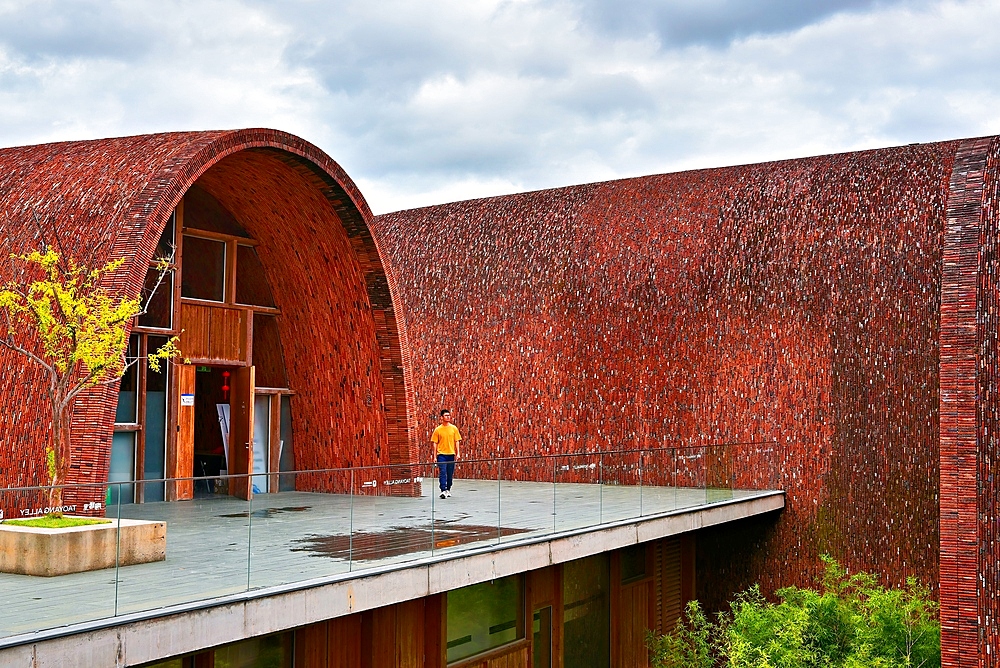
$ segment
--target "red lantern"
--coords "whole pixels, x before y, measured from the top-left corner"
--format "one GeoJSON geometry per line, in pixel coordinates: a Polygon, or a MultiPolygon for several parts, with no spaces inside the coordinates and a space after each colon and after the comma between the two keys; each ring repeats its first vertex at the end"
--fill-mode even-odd
{"type": "Polygon", "coordinates": [[[228,382],[231,373],[225,370],[222,374],[223,378],[223,383],[222,390],[224,394],[224,399],[228,400],[228,393],[230,389],[228,382]]]}

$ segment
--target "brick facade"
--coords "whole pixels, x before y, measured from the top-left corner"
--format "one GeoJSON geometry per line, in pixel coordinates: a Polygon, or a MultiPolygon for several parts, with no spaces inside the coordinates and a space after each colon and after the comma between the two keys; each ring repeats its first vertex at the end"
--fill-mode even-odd
{"type": "MultiPolygon", "coordinates": [[[[91,258],[128,257],[117,288],[137,292],[165,220],[195,181],[231,210],[261,244],[258,250],[282,313],[279,322],[290,386],[294,389],[297,468],[401,464],[431,458],[426,441],[440,407],[450,407],[465,436],[465,457],[591,452],[596,450],[733,443],[733,482],[787,489],[787,507],[780,517],[704,532],[699,544],[698,596],[715,608],[734,590],[759,581],[767,591],[788,583],[812,584],[821,552],[899,585],[911,574],[930,584],[942,602],[944,666],[990,666],[1000,641],[1000,534],[994,477],[998,463],[1000,262],[998,247],[1000,140],[992,138],[918,145],[756,165],[662,175],[442,205],[373,218],[354,184],[332,160],[301,139],[267,129],[230,132],[184,133],[0,149],[0,279],[11,276],[10,254],[39,244],[35,220],[57,223],[72,253],[91,258]]],[[[39,484],[48,424],[41,376],[0,351],[0,484],[39,484]]],[[[107,477],[115,387],[83,398],[73,422],[78,454],[73,480],[99,483],[107,477]]],[[[551,480],[548,464],[526,462],[518,475],[551,480]]]]}
{"type": "Polygon", "coordinates": [[[466,437],[465,455],[472,457],[713,443],[774,441],[774,453],[737,448],[735,482],[764,485],[772,474],[764,463],[773,456],[788,503],[780,519],[706,532],[699,544],[699,597],[717,608],[733,590],[758,582],[767,590],[786,584],[812,585],[822,553],[830,553],[849,568],[872,570],[894,585],[913,574],[938,591],[945,606],[945,658],[953,665],[984,665],[997,632],[996,515],[992,476],[996,453],[996,268],[976,271],[976,262],[996,264],[996,197],[982,199],[987,148],[994,145],[985,179],[995,192],[996,141],[983,140],[919,145],[756,165],[661,175],[450,204],[378,216],[374,227],[399,278],[400,307],[406,315],[413,354],[416,436],[428,433],[438,406],[450,406],[466,437]],[[973,189],[959,239],[951,232],[960,183],[974,162],[973,189]],[[968,338],[979,322],[978,338],[963,339],[961,352],[945,346],[949,330],[968,338]],[[964,394],[950,395],[953,381],[964,394]]]}
{"type": "MultiPolygon", "coordinates": [[[[14,274],[9,255],[39,247],[37,219],[45,230],[56,225],[69,252],[94,266],[116,256],[128,258],[112,287],[125,293],[137,294],[167,218],[196,180],[239,216],[250,234],[261,241],[258,250],[282,314],[278,319],[291,388],[295,391],[293,429],[298,468],[410,463],[413,459],[408,432],[408,408],[403,365],[405,341],[392,305],[392,284],[368,227],[372,214],[352,181],[334,161],[306,141],[278,131],[257,129],[226,132],[177,133],[0,149],[0,278],[4,283],[14,274]]],[[[43,453],[49,430],[42,378],[13,354],[0,350],[0,440],[0,483],[6,486],[43,484],[43,453]]],[[[117,387],[92,391],[78,403],[74,420],[75,461],[71,481],[81,483],[106,481],[117,387]]]]}
{"type": "Polygon", "coordinates": [[[998,252],[1000,208],[997,178],[1000,165],[1000,142],[996,137],[965,141],[959,148],[951,181],[943,252],[941,326],[941,585],[942,621],[945,650],[942,664],[950,668],[992,666],[1000,644],[1000,568],[1000,538],[995,472],[1000,462],[996,429],[1000,415],[997,314],[1000,310],[1000,256],[998,252]],[[959,649],[979,646],[979,654],[959,649]]]}

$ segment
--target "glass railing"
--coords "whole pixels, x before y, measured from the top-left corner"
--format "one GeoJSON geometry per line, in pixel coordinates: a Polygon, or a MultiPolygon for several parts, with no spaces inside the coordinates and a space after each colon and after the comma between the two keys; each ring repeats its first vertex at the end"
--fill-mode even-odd
{"type": "MultiPolygon", "coordinates": [[[[435,463],[148,481],[65,486],[62,504],[65,514],[108,518],[115,553],[109,568],[48,576],[0,572],[0,647],[4,638],[66,625],[217,599],[254,590],[327,580],[413,561],[528,541],[756,496],[779,487],[774,443],[744,443],[693,447],[672,447],[480,460],[459,460],[450,497],[442,498],[435,463]],[[137,520],[166,522],[166,554],[163,560],[122,566],[132,542],[127,524],[137,520]],[[169,498],[191,496],[179,502],[124,503],[150,484],[164,485],[169,498]],[[251,489],[283,491],[248,494],[251,489]]],[[[6,520],[38,517],[50,509],[49,487],[0,488],[1,541],[24,538],[6,520]]],[[[60,558],[71,568],[84,557],[71,549],[60,558]]]]}

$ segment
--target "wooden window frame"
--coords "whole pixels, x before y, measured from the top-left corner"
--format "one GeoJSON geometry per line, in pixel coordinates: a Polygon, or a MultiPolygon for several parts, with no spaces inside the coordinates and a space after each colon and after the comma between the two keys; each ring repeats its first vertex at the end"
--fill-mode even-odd
{"type": "MultiPolygon", "coordinates": [[[[518,577],[520,584],[520,600],[521,604],[517,612],[517,626],[522,636],[510,642],[452,662],[445,661],[446,668],[466,668],[479,665],[490,660],[521,649],[527,647],[530,654],[532,650],[532,640],[527,623],[527,611],[529,603],[529,591],[527,573],[522,572],[503,577],[518,577]]],[[[447,591],[442,594],[442,629],[444,636],[442,650],[447,653],[447,591]]]]}

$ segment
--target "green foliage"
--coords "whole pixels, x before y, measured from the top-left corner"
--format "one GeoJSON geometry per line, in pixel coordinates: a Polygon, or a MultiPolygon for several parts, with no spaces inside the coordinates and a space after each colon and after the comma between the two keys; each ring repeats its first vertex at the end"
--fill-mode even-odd
{"type": "Polygon", "coordinates": [[[712,653],[713,649],[712,634],[715,629],[702,610],[697,601],[691,601],[686,608],[683,618],[679,619],[672,633],[659,636],[649,633],[646,639],[650,650],[651,664],[657,668],[713,668],[714,664],[712,653]]]}
{"type": "MultiPolygon", "coordinates": [[[[169,339],[157,350],[147,354],[147,362],[150,368],[156,373],[160,373],[162,364],[172,359],[183,356],[176,344],[180,337],[174,336],[169,339]]],[[[185,364],[191,361],[185,358],[185,364]]]]}
{"type": "Polygon", "coordinates": [[[54,480],[57,474],[56,453],[55,449],[52,445],[48,445],[45,452],[46,456],[46,469],[50,480],[54,480]]]}
{"type": "Polygon", "coordinates": [[[42,517],[22,520],[8,520],[4,522],[7,525],[54,529],[63,528],[67,528],[100,524],[110,524],[112,520],[71,517],[67,517],[59,515],[47,515],[42,517]]]}
{"type": "Polygon", "coordinates": [[[821,591],[789,587],[776,591],[779,603],[767,602],[757,586],[738,595],[726,612],[709,621],[696,601],[689,604],[685,616],[670,635],[648,638],[652,664],[656,668],[725,666],[729,668],[940,668],[940,628],[936,605],[928,590],[911,577],[904,588],[881,587],[874,576],[864,572],[850,575],[833,559],[823,556],[826,567],[821,591]]]}
{"type": "Polygon", "coordinates": [[[64,259],[51,247],[44,252],[36,251],[20,256],[14,256],[29,265],[36,265],[43,270],[44,277],[30,282],[26,290],[17,285],[8,285],[0,294],[0,309],[7,311],[15,323],[37,335],[41,350],[41,357],[47,361],[61,374],[75,371],[79,365],[85,370],[84,383],[97,384],[108,376],[119,374],[125,364],[123,353],[127,344],[127,325],[141,310],[140,300],[127,298],[116,299],[98,285],[103,276],[120,268],[124,261],[120,258],[92,271],[80,266],[71,258],[64,259]]]}
{"type": "MultiPolygon", "coordinates": [[[[77,396],[88,388],[117,381],[129,365],[138,362],[126,358],[130,322],[144,311],[139,298],[117,296],[103,286],[107,276],[122,268],[125,259],[117,259],[95,269],[89,269],[50,248],[11,257],[23,263],[31,280],[7,283],[0,292],[0,345],[25,357],[45,373],[47,391],[52,413],[52,439],[45,452],[45,468],[51,487],[49,504],[53,507],[61,506],[61,485],[65,483],[71,463],[71,415],[77,396]]],[[[173,336],[165,345],[148,356],[150,366],[158,372],[163,362],[180,355],[173,336]]],[[[169,258],[157,260],[156,265],[163,275],[171,266],[169,258]]]]}

